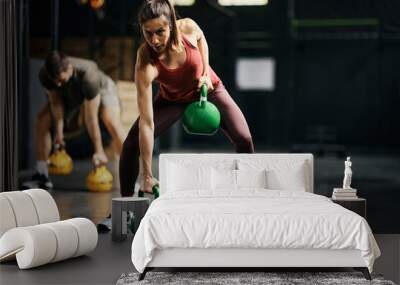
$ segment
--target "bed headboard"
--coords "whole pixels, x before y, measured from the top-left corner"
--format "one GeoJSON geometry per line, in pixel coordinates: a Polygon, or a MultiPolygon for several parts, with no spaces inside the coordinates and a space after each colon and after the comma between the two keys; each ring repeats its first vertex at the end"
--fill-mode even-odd
{"type": "MultiPolygon", "coordinates": [[[[304,171],[305,175],[304,179],[305,183],[304,188],[307,192],[313,193],[314,184],[313,173],[313,155],[304,153],[300,154],[284,154],[286,153],[278,154],[261,153],[253,154],[241,154],[231,153],[227,154],[223,153],[206,153],[202,154],[186,153],[165,153],[159,155],[159,178],[161,187],[160,188],[161,194],[165,193],[166,189],[163,190],[163,185],[168,185],[168,176],[167,172],[168,168],[167,166],[170,162],[179,164],[180,163],[207,166],[224,165],[229,167],[232,169],[237,169],[237,162],[242,159],[247,160],[261,161],[271,165],[284,162],[291,163],[303,163],[304,171]]],[[[285,173],[281,174],[285,176],[285,173]]]]}

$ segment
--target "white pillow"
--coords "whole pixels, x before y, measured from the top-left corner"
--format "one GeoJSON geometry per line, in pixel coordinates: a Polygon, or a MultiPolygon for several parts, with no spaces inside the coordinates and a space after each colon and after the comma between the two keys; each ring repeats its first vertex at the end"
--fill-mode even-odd
{"type": "Polygon", "coordinates": [[[284,171],[279,170],[273,170],[267,171],[268,188],[276,190],[304,191],[305,193],[305,184],[306,186],[304,171],[302,165],[301,167],[285,169],[284,171]]]}
{"type": "Polygon", "coordinates": [[[258,159],[240,159],[237,161],[238,169],[241,170],[255,170],[266,169],[267,189],[280,190],[305,191],[309,182],[306,177],[307,172],[306,167],[305,161],[291,160],[285,159],[269,161],[258,159]]]}
{"type": "Polygon", "coordinates": [[[223,190],[221,189],[228,190],[236,190],[237,188],[236,175],[236,170],[228,169],[220,169],[212,168],[212,188],[215,190],[223,190]]]}
{"type": "Polygon", "coordinates": [[[267,173],[266,169],[262,169],[264,170],[236,170],[237,186],[239,189],[242,188],[268,188],[267,179],[267,173]]]}
{"type": "Polygon", "coordinates": [[[211,180],[212,172],[211,167],[207,166],[206,167],[196,166],[190,166],[172,163],[168,163],[168,172],[167,187],[168,191],[182,191],[189,190],[208,189],[212,189],[212,178],[211,180]]]}

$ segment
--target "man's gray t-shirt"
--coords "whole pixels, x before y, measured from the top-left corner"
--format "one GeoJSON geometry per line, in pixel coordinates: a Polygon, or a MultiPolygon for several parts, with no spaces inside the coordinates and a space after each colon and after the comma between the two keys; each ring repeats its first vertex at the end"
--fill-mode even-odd
{"type": "Polygon", "coordinates": [[[99,94],[100,90],[106,86],[108,78],[98,67],[96,63],[90,60],[71,57],[67,57],[73,67],[74,71],[69,81],[60,87],[56,86],[53,81],[48,75],[44,67],[42,67],[39,73],[39,79],[44,88],[51,91],[56,91],[56,93],[60,94],[66,111],[69,110],[75,109],[83,103],[84,99],[91,100],[99,94]]]}

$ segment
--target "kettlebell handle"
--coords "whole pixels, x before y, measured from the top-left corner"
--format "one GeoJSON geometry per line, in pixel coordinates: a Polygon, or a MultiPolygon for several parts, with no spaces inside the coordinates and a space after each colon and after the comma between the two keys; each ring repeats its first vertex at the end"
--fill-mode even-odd
{"type": "Polygon", "coordinates": [[[59,151],[63,150],[63,145],[61,144],[55,143],[54,146],[54,151],[59,151]]]}
{"type": "Polygon", "coordinates": [[[200,101],[200,106],[203,107],[205,106],[205,102],[207,102],[207,95],[208,91],[207,84],[205,83],[203,84],[202,84],[200,92],[201,92],[200,101]]]}

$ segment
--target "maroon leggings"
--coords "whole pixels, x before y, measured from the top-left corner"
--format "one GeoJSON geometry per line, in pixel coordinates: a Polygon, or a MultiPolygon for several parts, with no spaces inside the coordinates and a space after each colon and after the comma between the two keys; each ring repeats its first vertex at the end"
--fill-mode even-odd
{"type": "MultiPolygon", "coordinates": [[[[221,115],[221,128],[225,134],[235,147],[236,152],[241,153],[254,153],[254,147],[250,131],[244,116],[225,88],[223,84],[219,83],[217,87],[208,95],[208,100],[216,105],[221,115]]],[[[131,128],[123,145],[123,149],[120,158],[119,170],[120,180],[120,186],[121,196],[132,196],[134,192],[134,187],[139,171],[139,156],[140,152],[139,145],[139,118],[131,128]]],[[[189,103],[180,103],[168,101],[158,96],[153,102],[154,138],[156,138],[173,125],[181,116],[189,103]]]]}

